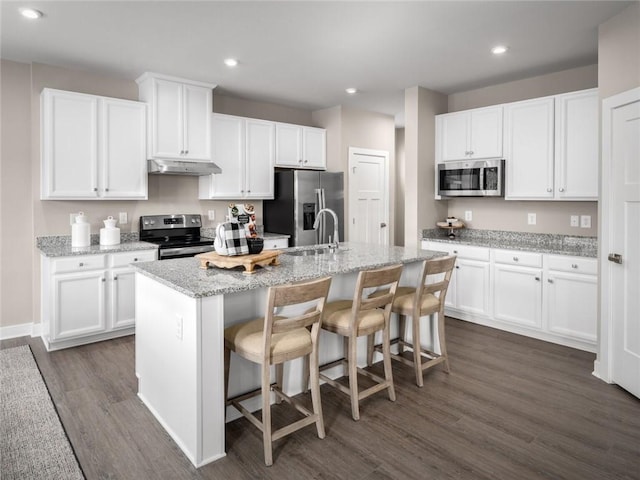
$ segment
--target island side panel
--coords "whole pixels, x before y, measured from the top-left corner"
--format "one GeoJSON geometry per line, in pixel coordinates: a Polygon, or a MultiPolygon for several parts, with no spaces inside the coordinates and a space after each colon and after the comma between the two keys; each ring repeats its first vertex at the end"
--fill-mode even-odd
{"type": "Polygon", "coordinates": [[[222,393],[212,394],[209,389],[217,390],[221,384],[222,368],[220,362],[213,361],[213,366],[202,367],[204,357],[209,361],[221,354],[222,322],[218,322],[217,333],[214,319],[210,320],[203,335],[200,300],[186,296],[141,274],[136,272],[136,373],[138,377],[138,395],[194,465],[199,466],[224,456],[224,420],[220,412],[219,426],[209,415],[203,422],[203,410],[211,408],[207,403],[215,405],[221,402],[222,393]],[[215,352],[208,356],[202,353],[210,348],[215,352]]]}

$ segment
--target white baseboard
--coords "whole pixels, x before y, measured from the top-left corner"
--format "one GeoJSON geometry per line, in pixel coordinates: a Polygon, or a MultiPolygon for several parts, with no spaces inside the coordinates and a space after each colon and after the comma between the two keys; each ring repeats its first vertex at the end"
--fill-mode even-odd
{"type": "Polygon", "coordinates": [[[0,340],[9,339],[24,336],[32,336],[30,337],[40,336],[41,324],[27,323],[23,323],[25,324],[13,325],[4,327],[0,327],[0,340]]]}

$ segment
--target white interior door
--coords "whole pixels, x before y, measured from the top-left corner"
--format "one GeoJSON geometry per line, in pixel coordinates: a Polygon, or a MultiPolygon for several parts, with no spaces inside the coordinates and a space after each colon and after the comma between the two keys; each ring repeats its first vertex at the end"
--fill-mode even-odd
{"type": "Polygon", "coordinates": [[[605,356],[610,360],[608,379],[640,398],[640,294],[640,196],[640,87],[632,90],[605,100],[603,104],[603,208],[604,223],[602,233],[602,312],[603,334],[601,342],[609,351],[605,356]]]}
{"type": "Polygon", "coordinates": [[[349,147],[349,226],[348,233],[349,241],[389,245],[389,214],[388,175],[389,153],[384,151],[364,149],[349,147]]]}

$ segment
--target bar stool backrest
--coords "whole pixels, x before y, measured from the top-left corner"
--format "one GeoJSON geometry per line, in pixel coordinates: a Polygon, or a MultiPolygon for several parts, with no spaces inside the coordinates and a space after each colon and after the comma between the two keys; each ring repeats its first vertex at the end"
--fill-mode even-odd
{"type": "Polygon", "coordinates": [[[430,293],[435,295],[439,299],[441,304],[444,302],[452,273],[456,260],[456,256],[447,256],[424,260],[421,271],[421,276],[416,289],[416,305],[420,304],[419,300],[422,296],[430,293]],[[436,281],[430,284],[428,278],[439,274],[440,278],[436,281]]]}
{"type": "Polygon", "coordinates": [[[351,324],[352,330],[356,332],[357,328],[356,322],[360,319],[358,313],[362,311],[384,307],[385,311],[384,314],[387,321],[390,315],[392,304],[403,268],[401,264],[371,270],[361,271],[358,276],[355,289],[352,307],[351,324]],[[364,295],[364,289],[385,287],[388,286],[388,291],[378,296],[370,298],[364,295]]]}

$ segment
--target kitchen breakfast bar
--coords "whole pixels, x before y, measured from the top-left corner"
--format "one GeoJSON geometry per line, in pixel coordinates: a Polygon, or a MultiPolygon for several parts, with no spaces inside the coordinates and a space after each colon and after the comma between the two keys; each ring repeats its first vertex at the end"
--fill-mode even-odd
{"type": "MultiPolygon", "coordinates": [[[[198,258],[184,258],[136,264],[136,371],[139,397],[197,468],[225,456],[225,421],[239,417],[234,409],[225,412],[224,383],[223,331],[229,325],[263,316],[268,287],[329,276],[333,277],[328,300],[352,299],[357,275],[360,270],[404,263],[401,285],[414,285],[417,281],[420,262],[445,253],[402,247],[387,247],[368,244],[342,243],[337,251],[311,247],[301,247],[285,250],[279,257],[279,264],[256,269],[253,274],[248,275],[237,269],[227,270],[217,268],[201,269],[198,258]]],[[[254,389],[260,385],[260,368],[232,354],[229,395],[234,396],[254,389]]],[[[320,365],[342,358],[342,340],[336,336],[323,331],[320,338],[320,365]]],[[[298,359],[286,364],[283,390],[292,395],[302,391],[302,360],[298,359]]],[[[423,328],[421,343],[432,348],[433,332],[423,328]]],[[[362,337],[362,345],[358,345],[358,365],[365,366],[366,346],[362,337]]],[[[328,372],[334,377],[342,376],[342,366],[328,372]]],[[[249,410],[259,409],[258,398],[255,404],[247,403],[249,410]]],[[[396,331],[392,322],[392,337],[396,331]]]]}

